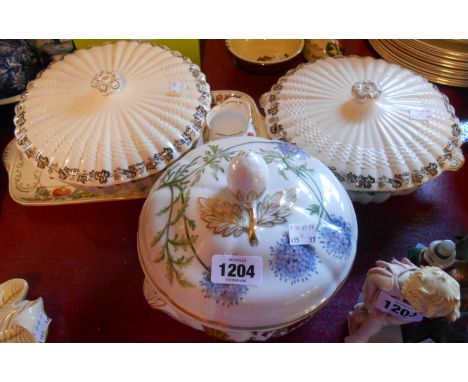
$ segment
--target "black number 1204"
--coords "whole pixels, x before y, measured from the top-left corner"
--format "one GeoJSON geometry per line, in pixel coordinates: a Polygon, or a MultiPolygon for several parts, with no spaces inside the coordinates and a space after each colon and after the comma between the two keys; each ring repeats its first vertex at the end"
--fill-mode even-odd
{"type": "MultiPolygon", "coordinates": [[[[227,266],[228,270],[227,275],[229,277],[245,277],[246,275],[252,278],[255,276],[254,265],[251,265],[247,267],[243,264],[237,264],[231,263],[227,266]]],[[[226,265],[227,264],[223,263],[218,266],[221,268],[221,276],[226,276],[226,265]]]]}
{"type": "Polygon", "coordinates": [[[412,313],[406,309],[401,307],[401,306],[394,303],[392,304],[390,301],[386,300],[385,301],[385,309],[389,309],[393,312],[403,317],[413,317],[417,315],[417,313],[416,312],[412,312],[412,313]],[[392,306],[391,310],[390,307],[390,306],[392,306]]]}

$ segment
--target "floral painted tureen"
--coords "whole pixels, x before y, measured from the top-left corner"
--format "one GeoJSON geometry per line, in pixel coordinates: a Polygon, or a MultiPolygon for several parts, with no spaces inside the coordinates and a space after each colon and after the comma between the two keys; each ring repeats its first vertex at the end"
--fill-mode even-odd
{"type": "Polygon", "coordinates": [[[139,220],[138,243],[140,261],[146,277],[144,287],[145,296],[151,306],[161,309],[179,321],[222,339],[236,341],[263,340],[284,334],[298,326],[329,301],[348,275],[355,256],[357,236],[356,218],[352,204],[344,188],[323,164],[296,146],[285,142],[267,140],[260,138],[237,137],[217,141],[198,147],[170,166],[156,182],[145,203],[139,220]]]}

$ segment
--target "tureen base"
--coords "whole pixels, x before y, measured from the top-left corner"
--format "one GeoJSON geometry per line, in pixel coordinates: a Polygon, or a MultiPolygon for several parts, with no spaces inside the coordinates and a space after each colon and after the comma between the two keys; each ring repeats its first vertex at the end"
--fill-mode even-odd
{"type": "Polygon", "coordinates": [[[413,188],[406,190],[402,191],[390,192],[373,192],[353,191],[347,190],[348,195],[352,201],[362,204],[375,203],[381,203],[387,200],[393,196],[406,195],[415,191],[420,187],[415,187],[417,188],[413,188]]]}
{"type": "Polygon", "coordinates": [[[260,342],[286,335],[298,328],[312,317],[312,314],[298,321],[288,325],[274,328],[270,328],[258,330],[243,329],[234,330],[203,323],[177,310],[166,302],[157,291],[150,283],[146,277],[143,283],[143,293],[148,303],[152,308],[160,310],[167,314],[171,317],[193,328],[204,332],[210,336],[223,341],[238,342],[245,342],[249,341],[260,342]]]}

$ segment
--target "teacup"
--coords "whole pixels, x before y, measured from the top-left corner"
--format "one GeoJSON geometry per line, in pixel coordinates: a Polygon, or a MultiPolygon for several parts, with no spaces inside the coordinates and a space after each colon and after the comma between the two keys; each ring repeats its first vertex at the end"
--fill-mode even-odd
{"type": "Polygon", "coordinates": [[[208,113],[206,118],[205,135],[205,141],[209,141],[236,136],[257,136],[252,121],[252,114],[250,105],[246,102],[233,96],[224,102],[212,108],[208,113]]]}

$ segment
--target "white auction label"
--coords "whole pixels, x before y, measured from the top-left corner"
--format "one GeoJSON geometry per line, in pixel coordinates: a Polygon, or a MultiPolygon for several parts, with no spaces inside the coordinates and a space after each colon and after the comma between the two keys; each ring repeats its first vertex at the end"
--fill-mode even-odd
{"type": "Polygon", "coordinates": [[[382,291],[381,291],[379,296],[377,300],[373,306],[378,309],[404,321],[411,322],[417,322],[423,320],[423,315],[416,312],[412,306],[393,297],[382,291]]]}
{"type": "Polygon", "coordinates": [[[183,82],[177,81],[171,81],[169,95],[179,96],[180,95],[185,91],[185,85],[183,82]]]}
{"type": "Polygon", "coordinates": [[[427,120],[431,119],[432,115],[431,111],[428,109],[410,109],[410,115],[411,119],[416,120],[427,120]]]}
{"type": "Polygon", "coordinates": [[[211,279],[212,283],[228,284],[249,285],[258,286],[262,284],[262,257],[258,256],[223,255],[217,254],[212,256],[211,279]]]}
{"type": "Polygon", "coordinates": [[[314,224],[289,224],[289,239],[290,245],[310,245],[315,243],[316,230],[314,224]]]}
{"type": "Polygon", "coordinates": [[[47,330],[49,325],[51,321],[52,320],[45,315],[46,314],[40,313],[39,316],[38,320],[37,320],[33,329],[33,334],[37,341],[42,343],[45,342],[47,330]]]}

